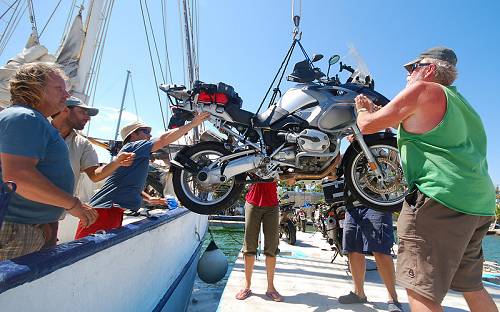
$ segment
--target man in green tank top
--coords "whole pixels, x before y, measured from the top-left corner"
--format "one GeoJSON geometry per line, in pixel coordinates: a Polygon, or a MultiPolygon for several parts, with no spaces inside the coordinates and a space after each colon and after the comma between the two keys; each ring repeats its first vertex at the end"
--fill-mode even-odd
{"type": "Polygon", "coordinates": [[[357,123],[363,134],[370,134],[389,127],[398,128],[398,145],[404,172],[410,191],[405,200],[397,225],[399,245],[396,275],[398,283],[406,288],[412,311],[442,311],[441,303],[448,290],[452,289],[463,293],[471,311],[498,311],[491,297],[482,285],[482,272],[483,262],[482,241],[495,214],[495,193],[493,184],[489,176],[486,158],[486,135],[481,119],[464,97],[451,85],[457,77],[456,64],[458,59],[452,49],[437,46],[422,53],[418,58],[404,65],[408,72],[407,85],[392,101],[382,108],[376,106],[366,97],[361,95],[356,98],[357,123]]]}

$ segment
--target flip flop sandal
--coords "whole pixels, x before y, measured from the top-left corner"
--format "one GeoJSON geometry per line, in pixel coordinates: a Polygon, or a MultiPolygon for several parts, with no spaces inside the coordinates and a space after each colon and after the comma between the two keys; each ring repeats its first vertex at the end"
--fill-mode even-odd
{"type": "Polygon", "coordinates": [[[267,291],[265,295],[274,301],[277,302],[281,302],[283,301],[283,297],[276,291],[267,291]]]}
{"type": "Polygon", "coordinates": [[[252,293],[250,289],[242,289],[235,295],[236,299],[240,300],[244,300],[248,298],[252,293]]]}
{"type": "Polygon", "coordinates": [[[360,297],[356,294],[352,292],[351,291],[348,295],[340,296],[338,299],[339,303],[344,304],[350,304],[363,303],[367,303],[367,299],[366,297],[362,298],[360,297]]]}

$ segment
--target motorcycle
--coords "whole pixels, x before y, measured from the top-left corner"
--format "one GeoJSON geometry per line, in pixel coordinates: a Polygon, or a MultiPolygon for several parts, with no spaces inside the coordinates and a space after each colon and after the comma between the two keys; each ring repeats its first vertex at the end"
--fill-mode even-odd
{"type": "Polygon", "coordinates": [[[310,60],[305,53],[306,59],[296,64],[287,80],[298,83],[286,92],[264,112],[257,114],[241,109],[242,101],[232,86],[223,83],[209,84],[197,81],[190,90],[178,85],[161,85],[160,89],[166,92],[174,113],[169,126],[178,126],[193,117],[195,112],[208,111],[211,115],[209,121],[221,134],[218,142],[202,142],[186,147],[179,151],[171,162],[174,190],[180,202],[187,208],[199,214],[213,214],[231,205],[240,197],[245,183],[266,182],[278,179],[315,180],[327,177],[344,177],[347,187],[360,202],[375,209],[385,211],[395,211],[400,209],[407,190],[397,148],[395,135],[391,133],[377,133],[369,135],[362,135],[356,123],[355,97],[360,94],[367,95],[376,105],[385,106],[390,100],[374,90],[374,81],[370,76],[341,62],[339,72],[346,71],[351,74],[345,83],[341,83],[338,75],[329,78],[330,67],[341,59],[337,54],[330,58],[327,76],[312,64],[321,59],[323,55],[316,55],[310,60]],[[356,138],[348,147],[343,157],[340,152],[342,139],[352,134],[356,138]]]}
{"type": "Polygon", "coordinates": [[[296,242],[296,226],[292,216],[290,219],[290,215],[293,215],[293,203],[290,204],[280,205],[279,210],[280,208],[279,229],[279,237],[281,238],[285,237],[286,242],[291,245],[294,245],[296,242]]]}

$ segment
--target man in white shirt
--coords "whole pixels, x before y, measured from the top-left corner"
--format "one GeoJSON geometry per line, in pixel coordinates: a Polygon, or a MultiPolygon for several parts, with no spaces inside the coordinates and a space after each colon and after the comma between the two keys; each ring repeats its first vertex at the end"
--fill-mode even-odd
{"type": "MultiPolygon", "coordinates": [[[[80,173],[84,172],[92,182],[97,182],[102,180],[109,176],[117,169],[122,166],[130,166],[133,162],[135,155],[134,153],[119,153],[115,159],[108,164],[100,166],[97,154],[91,142],[78,132],[83,129],[91,117],[98,114],[98,109],[86,105],[79,99],[75,97],[71,97],[66,100],[66,106],[62,111],[57,114],[52,116],[52,124],[60,133],[68,147],[71,166],[75,179],[74,194],[78,195],[77,190],[80,179],[80,173]]],[[[58,223],[52,225],[57,232],[58,223]]],[[[80,200],[87,201],[89,198],[80,198],[80,200]]],[[[56,244],[55,240],[52,244],[56,244]]]]}
{"type": "Polygon", "coordinates": [[[81,171],[85,173],[94,182],[100,181],[107,177],[118,168],[122,166],[130,166],[134,158],[134,153],[120,153],[113,161],[106,165],[99,166],[97,154],[92,144],[83,136],[76,131],[82,130],[93,115],[97,115],[98,109],[86,105],[79,99],[75,97],[70,97],[66,102],[66,107],[59,113],[53,117],[52,124],[58,130],[68,146],[71,164],[75,178],[75,192],[81,171]]]}

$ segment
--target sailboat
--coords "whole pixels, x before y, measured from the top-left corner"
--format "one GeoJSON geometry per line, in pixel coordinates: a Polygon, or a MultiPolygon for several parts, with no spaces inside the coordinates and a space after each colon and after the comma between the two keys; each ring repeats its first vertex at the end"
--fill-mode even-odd
{"type": "MultiPolygon", "coordinates": [[[[0,262],[0,306],[2,311],[186,311],[196,273],[196,268],[203,241],[208,225],[208,218],[194,213],[182,207],[154,214],[147,218],[126,220],[121,228],[105,233],[100,233],[75,241],[63,237],[66,233],[59,233],[59,244],[55,247],[10,260],[0,262]]],[[[71,80],[73,95],[87,102],[96,87],[97,76],[111,10],[114,0],[90,0],[85,10],[81,7],[57,52],[53,55],[39,42],[36,29],[32,32],[24,50],[0,69],[0,107],[9,106],[8,80],[23,63],[41,61],[55,61],[61,65],[71,80]],[[84,11],[88,15],[84,23],[84,11]]],[[[60,230],[66,231],[63,223],[60,230]]],[[[28,0],[30,8],[32,3],[28,0]]]]}

